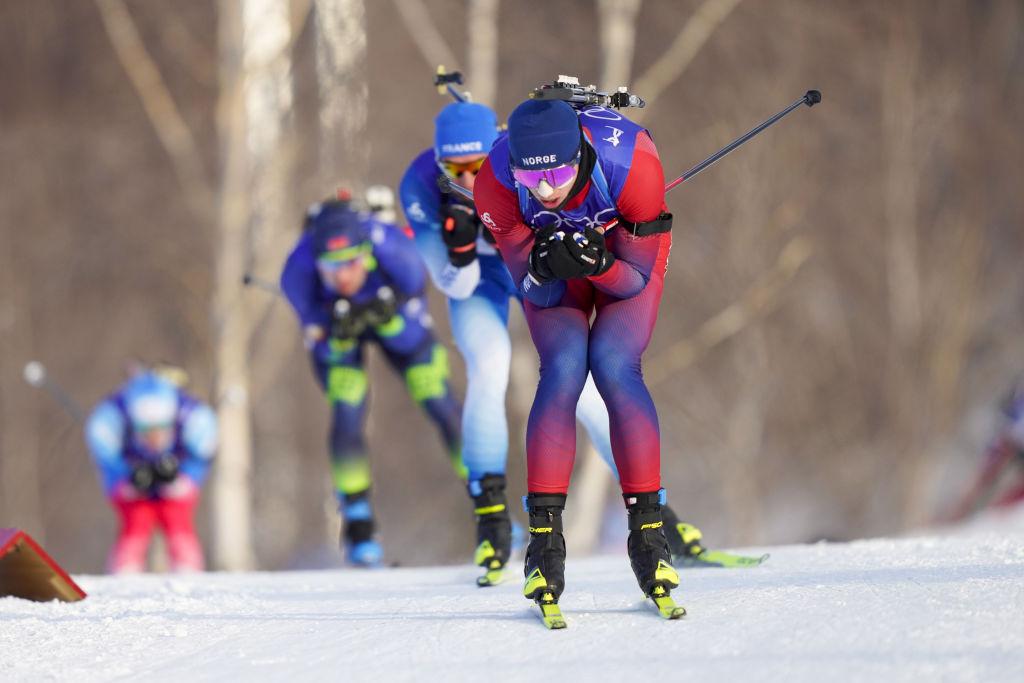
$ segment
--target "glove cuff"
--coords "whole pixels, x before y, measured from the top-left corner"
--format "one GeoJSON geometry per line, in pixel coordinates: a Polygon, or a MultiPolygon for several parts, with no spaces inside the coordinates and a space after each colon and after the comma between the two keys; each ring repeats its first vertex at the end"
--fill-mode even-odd
{"type": "Polygon", "coordinates": [[[456,267],[460,268],[470,265],[477,257],[477,253],[475,241],[471,244],[459,247],[449,247],[448,252],[448,257],[451,264],[456,267]]]}
{"type": "Polygon", "coordinates": [[[535,284],[543,286],[548,284],[554,280],[555,278],[543,275],[539,273],[537,268],[535,267],[532,253],[529,259],[527,271],[529,277],[535,284]]]}
{"type": "Polygon", "coordinates": [[[609,251],[605,250],[597,269],[593,275],[594,277],[603,275],[614,265],[615,259],[614,255],[609,251]]]}

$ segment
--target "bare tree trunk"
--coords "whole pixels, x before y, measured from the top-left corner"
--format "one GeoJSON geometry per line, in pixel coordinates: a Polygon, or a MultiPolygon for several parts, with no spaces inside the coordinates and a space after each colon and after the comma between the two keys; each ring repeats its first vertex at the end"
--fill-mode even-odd
{"type": "Polygon", "coordinates": [[[254,567],[251,500],[252,442],[248,350],[255,315],[251,299],[242,295],[242,279],[253,246],[268,242],[271,226],[281,223],[284,170],[275,168],[285,120],[292,109],[289,51],[290,41],[288,0],[222,0],[220,7],[222,90],[219,115],[223,164],[220,211],[221,225],[215,305],[218,412],[222,436],[215,476],[212,482],[215,542],[213,561],[219,569],[243,570],[254,567]]]}
{"type": "Polygon", "coordinates": [[[636,34],[636,17],[641,5],[641,0],[598,0],[602,59],[600,84],[602,88],[609,89],[621,86],[628,86],[628,81],[632,74],[632,65],[636,34]]]}
{"type": "Polygon", "coordinates": [[[423,0],[393,0],[394,5],[410,37],[416,45],[431,71],[440,65],[444,66],[450,71],[454,71],[458,60],[445,41],[433,21],[423,0]]]}
{"type": "Polygon", "coordinates": [[[885,210],[887,225],[886,265],[888,280],[890,326],[898,349],[904,349],[918,340],[922,314],[919,287],[920,276],[917,258],[917,158],[914,148],[914,130],[918,120],[914,83],[917,73],[920,47],[914,31],[901,24],[913,20],[901,10],[894,15],[890,50],[893,55],[882,75],[883,129],[887,138],[888,161],[886,165],[885,210]]]}
{"type": "Polygon", "coordinates": [[[729,448],[728,456],[720,460],[720,482],[726,511],[730,518],[729,526],[735,536],[744,539],[745,543],[759,543],[763,540],[762,513],[763,508],[757,473],[758,460],[763,447],[766,393],[764,387],[768,381],[768,352],[763,331],[756,328],[749,331],[737,353],[741,374],[746,380],[737,394],[733,412],[728,417],[726,426],[729,448]]]}
{"type": "Polygon", "coordinates": [[[244,50],[241,8],[234,0],[221,0],[219,16],[221,62],[221,97],[218,120],[221,140],[222,171],[220,206],[220,242],[217,257],[217,274],[214,313],[215,322],[217,409],[220,422],[221,444],[210,484],[212,505],[214,545],[211,559],[214,568],[241,570],[253,567],[249,481],[251,470],[251,436],[244,351],[248,335],[239,289],[245,266],[248,208],[245,201],[246,181],[245,115],[242,96],[244,75],[242,54],[244,50]]]}
{"type": "Polygon", "coordinates": [[[28,298],[29,290],[28,279],[21,277],[19,261],[12,252],[11,230],[0,230],[0,289],[4,294],[0,307],[0,377],[5,378],[0,384],[0,424],[6,427],[0,431],[0,520],[3,526],[16,526],[27,530],[41,543],[46,544],[40,495],[40,442],[37,429],[24,428],[38,420],[35,402],[22,399],[29,387],[18,379],[32,347],[32,325],[26,314],[30,309],[28,298]]]}
{"type": "Polygon", "coordinates": [[[469,74],[467,82],[474,101],[493,108],[496,99],[498,72],[498,53],[499,37],[497,27],[499,0],[470,0],[467,22],[468,50],[466,59],[469,74]]]}
{"type": "Polygon", "coordinates": [[[108,36],[122,65],[137,92],[157,135],[170,157],[187,203],[199,220],[207,221],[213,201],[196,143],[154,61],[148,52],[123,0],[95,0],[108,36]]]}
{"type": "Polygon", "coordinates": [[[891,14],[890,58],[882,74],[882,127],[887,153],[884,214],[886,223],[885,257],[889,322],[889,336],[885,393],[889,421],[892,426],[889,459],[895,466],[900,503],[898,525],[904,528],[912,523],[911,516],[922,485],[921,468],[932,418],[926,400],[922,406],[920,381],[928,381],[923,373],[925,362],[922,353],[928,344],[922,337],[923,309],[919,255],[917,204],[919,200],[917,130],[919,115],[917,101],[921,94],[914,86],[920,70],[920,42],[915,31],[909,28],[913,18],[905,8],[891,14]]]}
{"type": "Polygon", "coordinates": [[[368,113],[368,87],[366,75],[366,28],[365,7],[362,0],[315,0],[316,18],[316,66],[319,94],[321,145],[321,181],[328,185],[339,184],[356,194],[364,189],[370,150],[365,131],[368,113]]]}

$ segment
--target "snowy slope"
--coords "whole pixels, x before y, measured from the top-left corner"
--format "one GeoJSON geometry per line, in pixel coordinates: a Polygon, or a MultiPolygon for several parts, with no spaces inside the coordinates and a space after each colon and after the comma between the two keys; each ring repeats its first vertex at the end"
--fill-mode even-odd
{"type": "Polygon", "coordinates": [[[624,555],[569,559],[563,606],[570,627],[556,632],[545,630],[530,603],[521,597],[519,579],[483,590],[472,585],[477,570],[469,566],[368,571],[350,570],[241,574],[219,573],[185,576],[149,575],[128,578],[74,576],[89,597],[77,603],[36,603],[13,598],[0,598],[0,681],[325,681],[622,681],[626,680],[887,681],[1024,681],[1024,515],[995,526],[942,531],[941,535],[769,548],[771,560],[756,569],[692,569],[681,572],[683,584],[674,594],[690,613],[682,620],[668,623],[641,599],[624,555]]]}

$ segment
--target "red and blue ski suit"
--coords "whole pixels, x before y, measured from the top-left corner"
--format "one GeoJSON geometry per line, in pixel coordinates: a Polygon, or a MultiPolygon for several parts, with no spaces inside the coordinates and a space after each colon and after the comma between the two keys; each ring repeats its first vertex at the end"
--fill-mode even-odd
{"type": "Polygon", "coordinates": [[[97,466],[104,490],[120,519],[120,529],[109,556],[107,569],[111,573],[133,573],[145,571],[147,550],[155,527],[159,525],[165,538],[172,569],[176,571],[201,571],[204,567],[203,551],[192,521],[200,496],[200,489],[206,478],[217,447],[218,431],[216,416],[210,406],[185,392],[177,390],[178,406],[173,426],[174,439],[165,452],[155,453],[140,444],[126,412],[123,387],[99,403],[85,422],[85,436],[93,459],[97,466]],[[171,481],[139,492],[130,481],[133,468],[167,456],[173,457],[177,464],[177,476],[171,481]]]}
{"type": "Polygon", "coordinates": [[[651,492],[660,489],[660,438],[656,410],[641,373],[641,357],[650,339],[658,311],[671,241],[668,231],[638,238],[619,225],[606,234],[606,247],[616,256],[613,266],[602,275],[538,284],[528,276],[528,260],[535,243],[535,232],[554,223],[567,232],[600,227],[617,217],[639,224],[656,220],[664,210],[664,177],[657,151],[647,131],[611,109],[590,106],[578,112],[585,135],[597,157],[588,183],[557,213],[546,209],[513,180],[507,136],[498,139],[476,178],[474,200],[480,217],[495,237],[502,256],[524,298],[527,323],[540,358],[540,378],[527,429],[528,488],[531,492],[566,493],[576,451],[575,408],[589,370],[609,410],[612,447],[623,493],[651,492]]]}

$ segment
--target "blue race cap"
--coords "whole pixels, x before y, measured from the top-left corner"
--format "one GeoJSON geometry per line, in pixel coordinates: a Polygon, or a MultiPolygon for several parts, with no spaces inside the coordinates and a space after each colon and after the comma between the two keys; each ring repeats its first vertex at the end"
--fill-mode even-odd
{"type": "Polygon", "coordinates": [[[317,258],[333,262],[346,262],[368,252],[372,249],[369,236],[358,213],[351,208],[347,202],[328,201],[311,208],[309,212],[313,246],[317,258]]]}
{"type": "Polygon", "coordinates": [[[453,102],[444,107],[435,119],[435,129],[434,146],[436,159],[471,154],[487,154],[498,135],[496,114],[489,108],[481,104],[470,102],[453,102]]]}
{"type": "Polygon", "coordinates": [[[523,102],[510,115],[508,123],[511,163],[514,168],[530,170],[548,169],[574,162],[580,150],[582,131],[576,111],[563,100],[539,100],[531,99],[523,102]]]}

